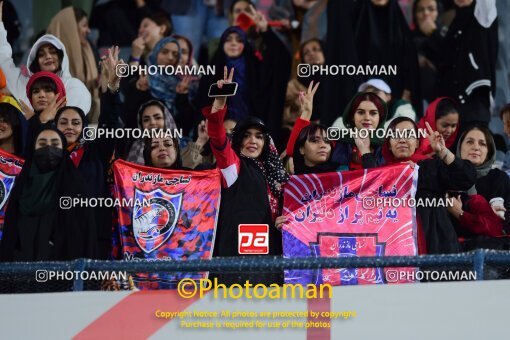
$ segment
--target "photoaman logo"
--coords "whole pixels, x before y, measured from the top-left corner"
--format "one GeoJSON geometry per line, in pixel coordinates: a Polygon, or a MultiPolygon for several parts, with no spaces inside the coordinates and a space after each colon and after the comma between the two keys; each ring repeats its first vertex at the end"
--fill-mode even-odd
{"type": "Polygon", "coordinates": [[[238,250],[239,254],[247,255],[262,254],[269,254],[269,225],[265,224],[240,224],[238,227],[238,250]]]}

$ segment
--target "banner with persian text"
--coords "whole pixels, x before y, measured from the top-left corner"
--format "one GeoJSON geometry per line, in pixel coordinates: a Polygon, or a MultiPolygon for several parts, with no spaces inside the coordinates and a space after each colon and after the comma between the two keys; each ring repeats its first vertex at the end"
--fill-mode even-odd
{"type": "MultiPolygon", "coordinates": [[[[133,202],[133,206],[123,206],[118,209],[118,225],[114,233],[114,257],[128,261],[146,260],[163,261],[201,259],[211,259],[219,210],[221,184],[219,170],[195,171],[170,170],[141,166],[118,159],[113,165],[116,198],[133,202]]],[[[205,277],[205,273],[138,273],[132,278],[139,289],[174,289],[178,281],[184,278],[200,279],[205,277]]]]}
{"type": "MultiPolygon", "coordinates": [[[[283,227],[283,245],[285,257],[361,257],[384,256],[417,256],[417,236],[415,208],[402,203],[408,202],[410,198],[414,199],[419,166],[411,167],[408,163],[394,166],[354,171],[292,176],[286,187],[284,195],[284,216],[289,217],[283,227]]],[[[399,272],[416,270],[412,268],[339,268],[335,269],[303,270],[285,270],[285,283],[317,284],[326,283],[335,285],[376,284],[409,282],[399,272]]]]}

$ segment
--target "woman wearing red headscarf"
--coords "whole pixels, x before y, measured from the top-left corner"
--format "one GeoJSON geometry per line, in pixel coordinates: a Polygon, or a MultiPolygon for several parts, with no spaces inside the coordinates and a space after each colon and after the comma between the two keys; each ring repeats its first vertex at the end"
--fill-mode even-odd
{"type": "MultiPolygon", "coordinates": [[[[454,145],[459,129],[459,113],[455,102],[451,98],[445,97],[440,97],[431,102],[426,111],[425,115],[418,123],[418,128],[421,130],[426,130],[426,122],[430,125],[433,130],[439,132],[442,136],[445,142],[445,146],[449,149],[454,145]]],[[[416,153],[428,156],[432,156],[434,153],[426,137],[420,139],[420,146],[416,153]]]]}

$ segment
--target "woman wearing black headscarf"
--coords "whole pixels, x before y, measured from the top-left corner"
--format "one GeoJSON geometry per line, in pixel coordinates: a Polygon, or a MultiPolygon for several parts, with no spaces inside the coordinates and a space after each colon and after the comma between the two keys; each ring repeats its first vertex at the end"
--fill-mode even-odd
{"type": "MultiPolygon", "coordinates": [[[[106,198],[110,197],[108,188],[107,175],[109,164],[113,156],[115,145],[115,138],[108,138],[103,135],[99,138],[88,140],[83,138],[83,132],[88,126],[88,120],[84,113],[80,108],[67,106],[58,110],[55,116],[55,122],[58,130],[62,132],[66,138],[67,150],[74,165],[89,185],[91,197],[106,198]]],[[[94,212],[98,229],[99,245],[100,258],[106,259],[108,257],[111,240],[111,223],[112,209],[107,207],[96,207],[94,212]]],[[[100,128],[112,129],[118,127],[118,119],[112,111],[105,112],[102,106],[98,123],[100,128]]],[[[103,93],[101,98],[115,96],[110,93],[103,93]]]]}
{"type": "MultiPolygon", "coordinates": [[[[369,66],[380,65],[397,65],[397,75],[388,75],[380,74],[376,77],[383,79],[391,88],[393,97],[397,100],[401,98],[411,102],[416,109],[419,116],[421,116],[421,93],[419,87],[419,72],[417,54],[412,39],[409,27],[396,0],[361,0],[357,1],[329,1],[328,6],[328,32],[334,34],[328,34],[326,43],[328,47],[326,58],[326,64],[365,65],[369,66]]],[[[356,85],[364,82],[375,75],[354,75],[352,76],[333,77],[326,79],[325,90],[325,107],[332,108],[340,108],[345,106],[349,99],[356,91],[356,85]]],[[[330,110],[321,117],[321,123],[331,125],[338,114],[335,110],[330,110]]]]}
{"type": "MultiPolygon", "coordinates": [[[[267,127],[260,119],[249,116],[238,122],[234,130],[231,144],[227,137],[222,123],[227,110],[226,103],[226,97],[216,97],[212,106],[204,108],[203,113],[208,120],[208,131],[212,150],[217,162],[217,167],[222,171],[222,194],[219,220],[214,249],[214,256],[239,256],[238,245],[238,225],[243,224],[269,224],[269,255],[282,255],[282,241],[281,234],[275,227],[275,218],[281,214],[281,206],[283,194],[283,185],[288,180],[288,176],[283,167],[268,131],[267,127]]],[[[224,79],[217,83],[220,88],[224,83],[232,81],[234,68],[227,77],[227,69],[225,66],[224,79]]],[[[265,278],[270,281],[279,279],[274,278],[265,278]]],[[[261,276],[252,278],[259,281],[261,276]]]]}
{"type": "Polygon", "coordinates": [[[36,135],[33,149],[32,158],[27,160],[13,187],[6,213],[3,238],[1,245],[1,261],[61,261],[82,258],[95,258],[97,254],[97,232],[93,210],[87,207],[73,207],[66,203],[65,197],[85,199],[89,198],[87,184],[74,165],[66,149],[67,144],[65,136],[56,128],[45,126],[36,135]]]}
{"type": "MultiPolygon", "coordinates": [[[[267,21],[259,18],[257,24],[260,29],[262,38],[265,44],[265,50],[260,53],[255,53],[244,31],[238,26],[229,27],[222,35],[219,46],[210,63],[215,65],[216,72],[220,74],[225,66],[236,70],[233,81],[238,83],[237,93],[231,99],[226,118],[232,118],[236,120],[241,120],[250,115],[260,118],[267,126],[272,136],[279,140],[287,83],[290,75],[291,59],[289,52],[273,31],[267,27],[267,21]]],[[[215,76],[205,76],[201,78],[198,94],[198,107],[203,107],[209,104],[208,93],[211,83],[216,82],[219,77],[215,76]]]]}

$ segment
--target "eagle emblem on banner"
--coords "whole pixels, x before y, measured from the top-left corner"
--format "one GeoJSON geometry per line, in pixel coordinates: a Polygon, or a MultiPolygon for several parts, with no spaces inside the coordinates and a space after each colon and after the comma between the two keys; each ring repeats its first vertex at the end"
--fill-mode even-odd
{"type": "Polygon", "coordinates": [[[164,191],[159,188],[149,192],[143,192],[135,187],[134,203],[132,219],[133,223],[133,233],[137,243],[144,252],[149,253],[157,249],[167,241],[176,227],[179,217],[182,205],[183,193],[175,194],[170,194],[164,191]]]}

